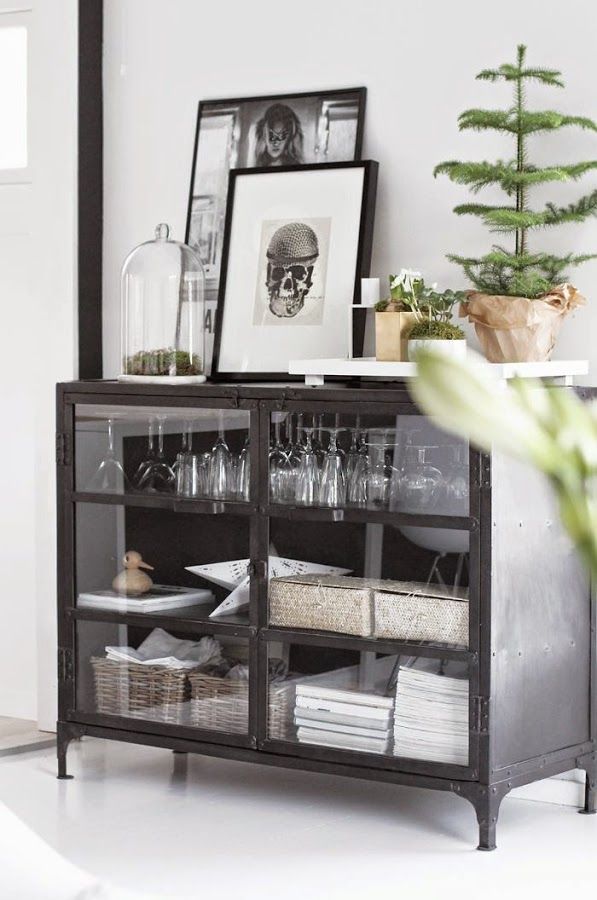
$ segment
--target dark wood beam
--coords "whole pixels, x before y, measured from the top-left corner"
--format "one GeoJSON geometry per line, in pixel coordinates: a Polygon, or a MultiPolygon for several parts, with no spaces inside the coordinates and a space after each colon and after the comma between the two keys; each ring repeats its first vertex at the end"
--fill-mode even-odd
{"type": "Polygon", "coordinates": [[[102,77],[103,27],[103,0],[79,0],[78,115],[78,322],[79,378],[102,378],[102,250],[103,228],[103,100],[102,77]]]}

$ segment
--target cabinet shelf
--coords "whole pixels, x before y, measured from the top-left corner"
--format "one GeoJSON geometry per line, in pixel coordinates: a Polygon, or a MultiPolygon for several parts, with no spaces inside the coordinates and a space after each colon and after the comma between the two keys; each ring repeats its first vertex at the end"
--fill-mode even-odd
{"type": "Polygon", "coordinates": [[[469,516],[454,516],[402,513],[386,510],[380,510],[369,508],[354,508],[348,507],[334,508],[298,506],[279,504],[270,504],[264,508],[264,513],[270,517],[304,521],[373,523],[436,528],[472,531],[477,530],[478,522],[476,518],[469,516]]]}
{"type": "Polygon", "coordinates": [[[474,651],[443,644],[434,644],[427,642],[411,642],[394,639],[367,637],[361,637],[318,630],[283,628],[266,628],[259,631],[259,639],[272,642],[295,643],[306,645],[382,653],[467,661],[477,657],[474,651]]]}
{"type": "Polygon", "coordinates": [[[69,498],[72,502],[162,509],[173,512],[215,515],[220,514],[243,515],[252,515],[256,510],[255,504],[238,501],[184,498],[168,494],[153,494],[131,493],[116,494],[73,491],[69,493],[69,498]]]}
{"type": "Polygon", "coordinates": [[[250,625],[248,617],[232,615],[208,618],[215,605],[203,604],[160,613],[136,613],[126,612],[122,613],[112,610],[107,610],[71,607],[67,612],[71,619],[82,621],[101,622],[140,627],[169,629],[181,632],[221,634],[242,637],[251,637],[256,633],[256,629],[250,625]]]}

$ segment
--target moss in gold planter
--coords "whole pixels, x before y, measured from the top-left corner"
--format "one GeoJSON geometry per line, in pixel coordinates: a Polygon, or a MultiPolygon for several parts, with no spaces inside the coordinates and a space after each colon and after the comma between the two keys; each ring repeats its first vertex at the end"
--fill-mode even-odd
{"type": "Polygon", "coordinates": [[[125,375],[144,376],[189,376],[202,374],[202,363],[198,355],[191,355],[185,351],[175,350],[171,348],[164,348],[148,351],[140,351],[125,359],[124,370],[125,375]]]}

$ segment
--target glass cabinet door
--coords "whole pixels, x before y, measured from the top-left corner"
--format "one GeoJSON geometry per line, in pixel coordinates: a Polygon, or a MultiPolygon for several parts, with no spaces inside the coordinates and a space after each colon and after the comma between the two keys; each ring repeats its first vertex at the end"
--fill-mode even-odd
{"type": "Polygon", "coordinates": [[[316,752],[320,748],[466,767],[469,763],[469,676],[467,662],[387,653],[364,652],[336,646],[314,646],[291,640],[268,646],[268,701],[266,715],[268,740],[298,745],[316,752]]]}
{"type": "Polygon", "coordinates": [[[272,412],[270,421],[269,462],[269,503],[304,507],[388,511],[413,515],[456,516],[469,516],[469,456],[467,443],[443,432],[422,415],[393,415],[386,413],[360,415],[343,413],[310,413],[272,412]]]}
{"type": "Polygon", "coordinates": [[[179,633],[173,628],[166,629],[114,623],[81,621],[77,623],[76,640],[77,663],[76,674],[76,712],[101,722],[102,718],[131,719],[168,726],[235,735],[247,735],[249,730],[249,643],[247,639],[217,634],[179,633]]]}
{"type": "Polygon", "coordinates": [[[249,413],[245,410],[184,408],[178,407],[109,406],[77,404],[75,410],[75,491],[93,494],[120,494],[169,495],[188,499],[248,502],[250,494],[249,413]]]}

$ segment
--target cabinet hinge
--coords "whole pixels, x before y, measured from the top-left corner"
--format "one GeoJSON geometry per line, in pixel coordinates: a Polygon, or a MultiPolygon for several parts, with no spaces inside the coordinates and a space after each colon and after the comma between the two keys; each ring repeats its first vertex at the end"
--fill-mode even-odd
{"type": "Polygon", "coordinates": [[[486,454],[482,454],[480,458],[480,487],[483,489],[487,489],[491,487],[491,457],[486,454]]]}
{"type": "Polygon", "coordinates": [[[487,697],[475,696],[472,698],[473,702],[473,730],[477,733],[487,733],[489,728],[489,700],[487,697]]]}
{"type": "Polygon", "coordinates": [[[64,433],[56,433],[56,462],[58,466],[66,466],[71,464],[71,451],[69,434],[64,433]]]}
{"type": "Polygon", "coordinates": [[[73,651],[68,648],[58,648],[58,682],[68,682],[73,680],[73,651]]]}

